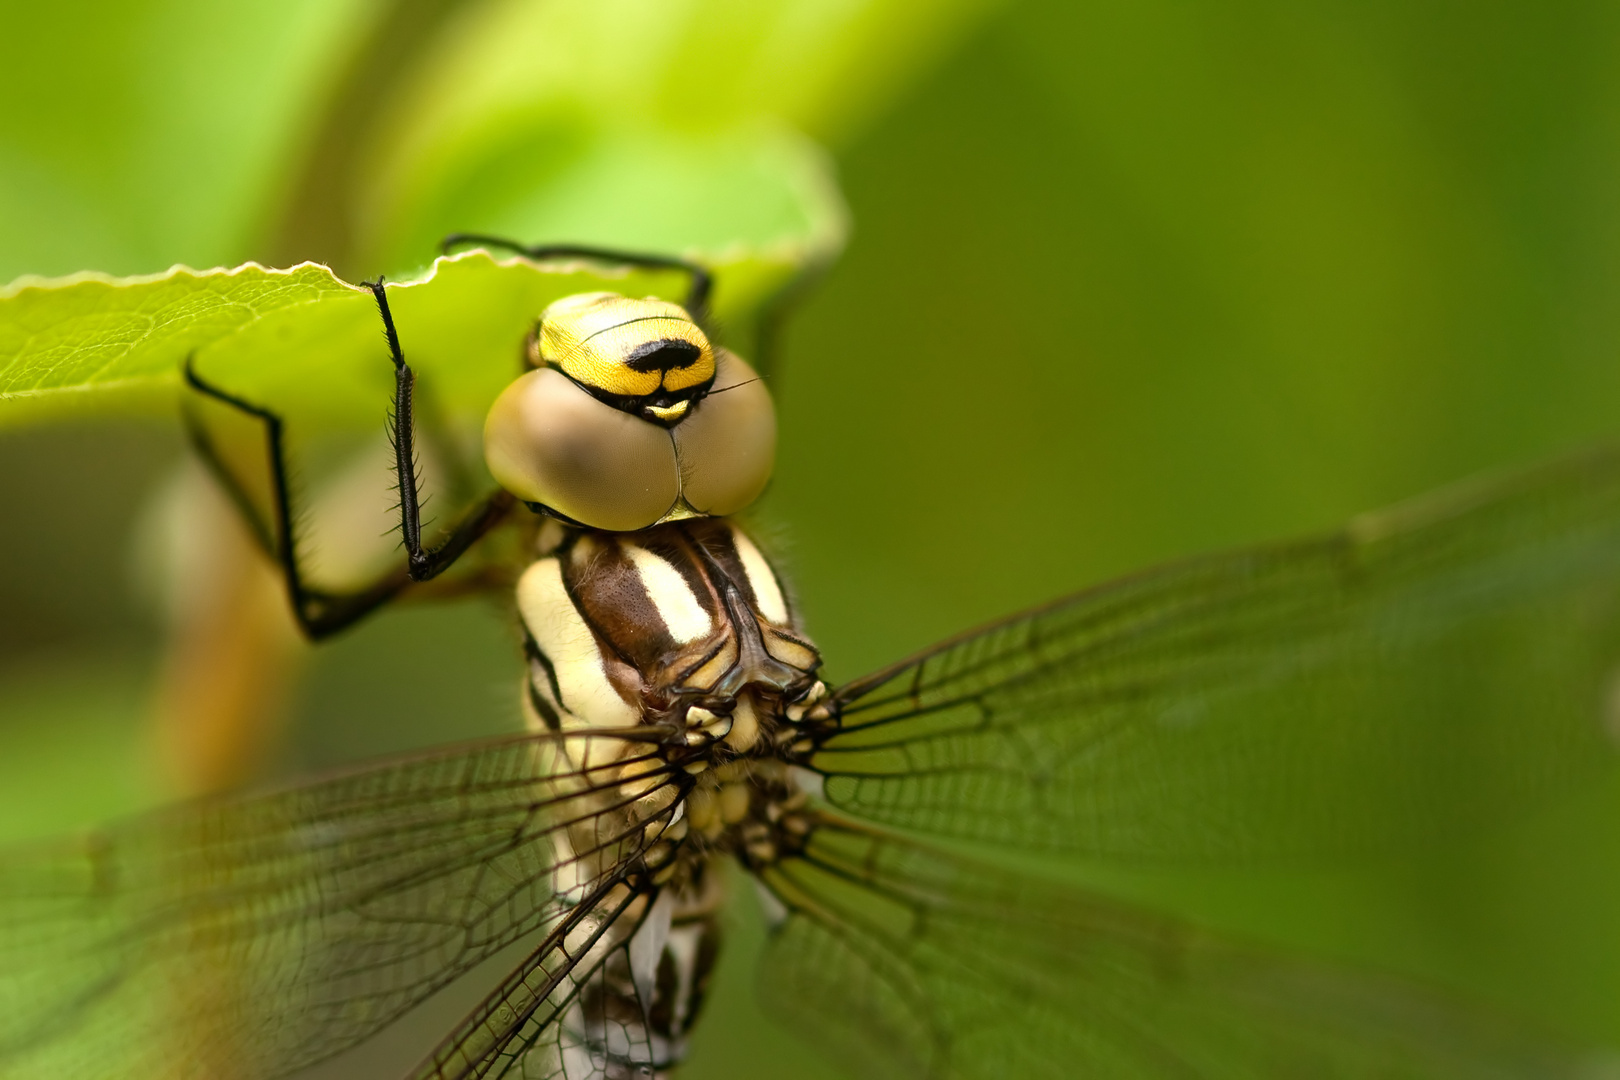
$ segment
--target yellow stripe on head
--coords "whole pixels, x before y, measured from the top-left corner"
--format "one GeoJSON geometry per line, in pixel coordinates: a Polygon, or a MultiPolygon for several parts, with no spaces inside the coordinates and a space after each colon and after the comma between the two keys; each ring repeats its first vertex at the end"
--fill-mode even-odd
{"type": "Polygon", "coordinates": [[[537,365],[553,366],[586,388],[619,398],[639,399],[691,391],[711,383],[715,373],[714,351],[707,337],[681,306],[655,298],[633,299],[609,292],[578,294],[553,302],[542,315],[533,358],[537,365]]]}

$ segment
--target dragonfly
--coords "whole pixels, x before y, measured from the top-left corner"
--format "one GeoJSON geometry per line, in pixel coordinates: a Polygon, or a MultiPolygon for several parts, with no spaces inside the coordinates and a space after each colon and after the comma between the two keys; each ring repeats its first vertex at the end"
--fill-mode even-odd
{"type": "Polygon", "coordinates": [[[1549,1077],[1585,1075],[1586,1057],[1439,991],[1246,943],[997,859],[996,852],[1191,863],[1414,851],[1480,827],[1612,763],[1616,676],[1620,671],[1620,453],[1605,449],[1362,516],[1329,535],[1195,558],[1095,588],[946,641],[834,688],[780,574],[736,519],[768,481],[776,431],[766,385],[704,329],[711,274],[687,260],[469,236],[450,241],[506,248],[537,264],[564,258],[680,271],[690,284],[680,301],[596,292],[559,299],[513,345],[525,368],[494,403],[483,432],[492,489],[436,536],[423,525],[408,327],[396,326],[383,282],[371,283],[395,375],[392,441],[404,562],[365,587],[338,592],[308,579],[281,416],[188,368],[194,442],[281,568],[294,614],[311,638],[328,636],[497,547],[457,588],[507,589],[523,639],[526,732],[372,762],[266,791],[209,797],[0,858],[0,1077],[282,1077],[363,1043],[499,953],[516,950],[515,966],[410,1074],[417,1079],[663,1077],[682,1062],[717,959],[730,863],[753,882],[770,927],[760,988],[777,1017],[855,1074],[877,1077],[1549,1077]],[[255,425],[270,473],[251,477],[212,432],[209,409],[255,425]]]}

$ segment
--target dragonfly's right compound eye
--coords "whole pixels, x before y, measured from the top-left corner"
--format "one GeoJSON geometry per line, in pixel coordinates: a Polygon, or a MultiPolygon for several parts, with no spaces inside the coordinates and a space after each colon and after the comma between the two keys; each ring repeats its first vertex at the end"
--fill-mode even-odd
{"type": "Polygon", "coordinates": [[[535,369],[520,377],[495,400],[485,425],[485,455],[492,477],[514,495],[592,528],[630,532],[682,517],[732,514],[752,502],[764,488],[774,464],[775,420],[771,396],[748,365],[724,349],[715,348],[679,306],[656,300],[636,300],[600,293],[567,298],[548,308],[530,345],[535,369]]]}

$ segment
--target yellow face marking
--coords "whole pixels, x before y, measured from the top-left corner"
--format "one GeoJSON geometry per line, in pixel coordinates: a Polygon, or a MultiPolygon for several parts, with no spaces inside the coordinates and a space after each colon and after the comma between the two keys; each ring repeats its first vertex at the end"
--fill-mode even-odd
{"type": "Polygon", "coordinates": [[[666,422],[672,422],[683,418],[690,406],[690,401],[679,401],[668,407],[656,406],[649,406],[647,410],[659,419],[666,422]]]}
{"type": "Polygon", "coordinates": [[[706,337],[680,306],[653,298],[633,299],[610,293],[588,293],[564,298],[550,305],[542,316],[533,359],[540,364],[553,365],[584,386],[622,397],[646,397],[662,391],[681,392],[712,380],[715,373],[714,350],[706,337]]]}

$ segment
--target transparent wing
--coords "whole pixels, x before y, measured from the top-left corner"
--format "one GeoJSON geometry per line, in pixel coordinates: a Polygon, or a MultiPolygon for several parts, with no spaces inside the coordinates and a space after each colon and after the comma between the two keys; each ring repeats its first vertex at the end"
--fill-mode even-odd
{"type": "Polygon", "coordinates": [[[1331,537],[1190,561],[1080,595],[940,647],[846,687],[834,697],[843,729],[826,733],[813,759],[831,803],[867,819],[937,833],[1050,849],[1074,849],[1137,858],[1221,858],[1397,850],[1451,836],[1616,760],[1606,727],[1620,658],[1620,454],[1606,452],[1364,517],[1331,537]]]}
{"type": "Polygon", "coordinates": [[[684,770],[666,763],[651,735],[620,731],[508,739],[402,760],[264,796],[200,804],[129,822],[68,847],[32,852],[0,863],[0,1077],[262,1077],[280,1075],[354,1045],[505,945],[564,923],[603,880],[617,880],[640,862],[658,815],[667,820],[685,788],[684,770]]]}
{"type": "Polygon", "coordinates": [[[790,912],[771,938],[759,975],[767,1002],[781,1021],[835,1055],[856,1075],[964,1080],[995,1077],[1107,1077],[1113,1080],[1304,1077],[1328,1080],[1546,1079],[1582,1075],[1586,1064],[1519,1033],[1496,1017],[1486,1018],[1396,981],[1277,957],[1235,945],[1194,928],[877,833],[823,823],[802,854],[764,872],[764,880],[790,912]]]}

